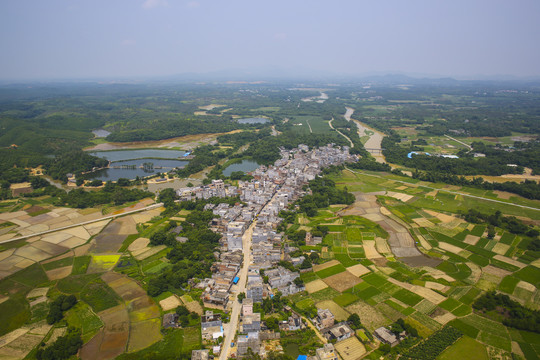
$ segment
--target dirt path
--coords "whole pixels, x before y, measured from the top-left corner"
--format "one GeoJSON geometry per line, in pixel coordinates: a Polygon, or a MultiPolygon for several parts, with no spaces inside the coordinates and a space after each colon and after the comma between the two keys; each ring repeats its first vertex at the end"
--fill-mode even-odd
{"type": "Polygon", "coordinates": [[[329,124],[330,128],[334,130],[340,134],[342,136],[348,140],[350,144],[350,147],[352,148],[354,147],[354,143],[352,141],[349,137],[345,135],[341,132],[333,127],[332,123],[334,119],[333,117],[329,122],[329,124]]]}

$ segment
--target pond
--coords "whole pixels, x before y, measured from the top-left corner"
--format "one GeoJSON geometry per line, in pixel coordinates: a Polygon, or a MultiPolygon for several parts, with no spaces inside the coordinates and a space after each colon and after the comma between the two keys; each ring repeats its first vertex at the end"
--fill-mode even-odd
{"type": "Polygon", "coordinates": [[[118,161],[137,159],[151,158],[156,159],[156,158],[165,159],[178,159],[183,157],[187,153],[179,150],[157,149],[131,149],[129,150],[101,151],[93,152],[89,154],[99,157],[104,158],[113,162],[118,161]]]}
{"type": "Polygon", "coordinates": [[[226,176],[230,176],[232,172],[241,171],[245,173],[250,172],[258,168],[259,164],[256,162],[252,160],[242,160],[242,162],[240,163],[233,164],[229,166],[225,169],[223,170],[223,174],[226,176]]]}
{"type": "Polygon", "coordinates": [[[110,168],[97,171],[91,174],[91,179],[98,179],[104,181],[115,181],[120,178],[135,179],[137,176],[142,177],[150,176],[159,172],[163,173],[171,170],[177,167],[181,168],[187,165],[189,161],[156,159],[138,159],[136,160],[129,160],[112,162],[110,168]]]}
{"type": "Polygon", "coordinates": [[[241,124],[250,124],[267,123],[270,121],[269,119],[260,117],[255,117],[251,118],[246,118],[238,119],[237,122],[241,124]]]}
{"type": "Polygon", "coordinates": [[[104,138],[111,134],[110,132],[103,129],[96,129],[98,130],[93,130],[92,132],[95,136],[97,138],[104,138]]]}

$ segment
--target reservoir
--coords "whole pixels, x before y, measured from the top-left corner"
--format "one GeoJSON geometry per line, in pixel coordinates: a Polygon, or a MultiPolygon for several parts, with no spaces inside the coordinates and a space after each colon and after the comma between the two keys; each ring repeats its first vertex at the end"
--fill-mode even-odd
{"type": "Polygon", "coordinates": [[[150,176],[159,173],[157,172],[165,173],[177,167],[181,168],[188,164],[188,161],[156,159],[137,159],[135,160],[129,160],[112,162],[109,168],[97,171],[92,174],[92,179],[98,179],[104,181],[108,181],[110,180],[115,181],[120,178],[135,179],[137,176],[142,177],[150,176]]]}
{"type": "Polygon", "coordinates": [[[91,152],[90,154],[94,156],[101,157],[113,162],[118,161],[137,159],[151,158],[156,159],[156,158],[167,159],[177,159],[181,158],[185,155],[184,151],[177,150],[157,149],[135,149],[131,150],[125,150],[103,151],[91,152]]]}
{"type": "Polygon", "coordinates": [[[243,124],[251,124],[268,123],[270,120],[266,118],[258,117],[255,117],[251,118],[247,118],[237,119],[238,123],[243,124]]]}
{"type": "Polygon", "coordinates": [[[233,164],[229,166],[224,170],[223,169],[223,174],[226,176],[230,176],[232,172],[241,171],[245,173],[250,172],[258,168],[259,164],[252,160],[243,160],[241,163],[233,164]]]}
{"type": "Polygon", "coordinates": [[[102,151],[92,152],[89,154],[106,159],[111,162],[109,168],[94,172],[91,176],[92,179],[98,179],[104,181],[115,181],[120,178],[135,179],[137,176],[144,177],[153,175],[159,172],[164,173],[168,172],[175,168],[181,168],[187,165],[188,161],[183,160],[184,156],[186,152],[177,150],[159,149],[135,149],[131,150],[102,151]]]}

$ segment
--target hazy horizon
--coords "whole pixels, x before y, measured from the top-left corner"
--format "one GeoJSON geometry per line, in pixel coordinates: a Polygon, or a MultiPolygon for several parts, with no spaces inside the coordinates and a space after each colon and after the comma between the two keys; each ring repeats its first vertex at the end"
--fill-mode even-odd
{"type": "Polygon", "coordinates": [[[514,3],[503,1],[386,1],[293,2],[277,1],[265,3],[243,0],[225,2],[221,1],[125,0],[109,1],[52,0],[47,2],[34,0],[16,1],[8,0],[0,3],[0,27],[4,35],[0,40],[3,55],[0,59],[0,80],[21,80],[164,77],[185,74],[241,74],[257,76],[356,76],[380,74],[403,74],[421,77],[452,77],[460,79],[474,79],[490,77],[540,77],[540,47],[536,45],[540,36],[540,23],[536,18],[540,11],[540,1],[525,0],[514,3]]]}

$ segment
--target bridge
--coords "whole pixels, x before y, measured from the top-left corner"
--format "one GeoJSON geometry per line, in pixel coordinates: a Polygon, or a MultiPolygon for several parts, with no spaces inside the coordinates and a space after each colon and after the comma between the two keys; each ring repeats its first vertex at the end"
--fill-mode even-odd
{"type": "Polygon", "coordinates": [[[379,148],[365,148],[369,153],[382,154],[382,150],[383,151],[386,149],[379,148]]]}

